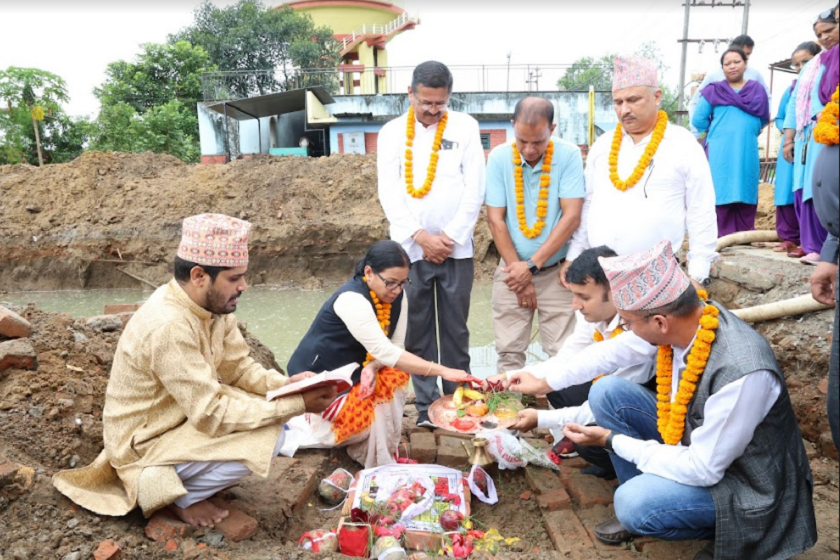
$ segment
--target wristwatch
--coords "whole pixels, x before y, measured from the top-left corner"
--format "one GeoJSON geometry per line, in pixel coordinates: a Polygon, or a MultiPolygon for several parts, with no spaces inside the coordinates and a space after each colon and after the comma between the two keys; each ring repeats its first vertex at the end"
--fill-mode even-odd
{"type": "Polygon", "coordinates": [[[530,271],[532,275],[537,275],[540,271],[540,267],[538,267],[530,258],[526,260],[526,264],[529,268],[530,271]]]}
{"type": "Polygon", "coordinates": [[[703,279],[696,279],[697,281],[702,287],[707,288],[709,287],[711,283],[711,277],[707,277],[703,279]]]}
{"type": "Polygon", "coordinates": [[[615,452],[613,446],[613,441],[615,434],[614,432],[611,432],[607,437],[604,447],[607,452],[614,454],[615,452]]]}

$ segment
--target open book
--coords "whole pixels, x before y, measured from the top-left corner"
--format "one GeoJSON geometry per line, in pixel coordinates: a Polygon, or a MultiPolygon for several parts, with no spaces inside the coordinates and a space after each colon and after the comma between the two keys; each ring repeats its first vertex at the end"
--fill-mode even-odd
{"type": "Polygon", "coordinates": [[[267,400],[271,401],[277,398],[299,394],[313,389],[335,384],[336,389],[339,394],[350,389],[353,383],[351,379],[352,375],[359,366],[357,363],[351,363],[335,370],[327,372],[323,372],[305,380],[294,384],[288,384],[281,388],[268,392],[266,396],[267,400]]]}

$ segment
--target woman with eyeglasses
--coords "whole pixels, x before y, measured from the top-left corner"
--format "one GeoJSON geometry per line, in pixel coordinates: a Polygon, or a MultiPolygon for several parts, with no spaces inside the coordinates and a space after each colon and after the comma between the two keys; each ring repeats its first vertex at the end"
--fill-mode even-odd
{"type": "MultiPolygon", "coordinates": [[[[800,229],[795,207],[795,199],[793,187],[793,165],[784,158],[782,146],[777,156],[774,187],[774,201],[776,209],[776,231],[782,243],[774,248],[774,252],[786,252],[790,257],[804,256],[800,247],[800,229]]],[[[799,74],[804,66],[823,50],[817,43],[810,41],[799,45],[792,54],[791,61],[791,68],[799,74]]],[[[786,117],[788,104],[798,81],[794,80],[790,87],[786,90],[781,99],[775,121],[775,125],[784,136],[784,122],[786,117]]]]}
{"type": "Polygon", "coordinates": [[[691,122],[700,133],[706,133],[705,144],[714,183],[719,238],[737,232],[754,230],[757,210],[760,163],[757,139],[762,129],[769,121],[769,100],[764,87],[756,81],[746,79],[747,57],[744,51],[737,47],[730,47],[721,58],[721,66],[724,72],[725,80],[710,83],[701,92],[700,99],[691,122]]]}
{"type": "Polygon", "coordinates": [[[467,373],[425,360],[406,351],[404,345],[409,309],[405,288],[409,281],[410,260],[402,245],[389,240],[375,243],[357,266],[353,277],[333,294],[323,306],[289,361],[287,372],[330,371],[351,363],[363,364],[353,373],[354,385],[348,393],[339,397],[322,416],[306,414],[290,421],[286,441],[299,448],[315,448],[346,447],[349,455],[367,468],[393,463],[401,437],[403,414],[410,374],[425,376],[438,376],[455,383],[465,383],[469,378],[467,373]]]}
{"type": "MultiPolygon", "coordinates": [[[[796,212],[799,220],[801,237],[801,252],[789,256],[800,256],[802,264],[818,265],[820,252],[828,233],[820,223],[813,202],[813,191],[812,187],[814,164],[822,146],[813,139],[813,130],[816,118],[822,111],[825,105],[820,96],[821,85],[827,70],[826,64],[831,60],[830,52],[836,52],[836,47],[840,41],[840,35],[834,7],[818,15],[812,27],[819,43],[825,50],[804,66],[788,105],[784,124],[785,132],[783,151],[785,159],[793,164],[793,174],[796,212]]],[[[837,65],[832,72],[837,73],[837,65]]]]}

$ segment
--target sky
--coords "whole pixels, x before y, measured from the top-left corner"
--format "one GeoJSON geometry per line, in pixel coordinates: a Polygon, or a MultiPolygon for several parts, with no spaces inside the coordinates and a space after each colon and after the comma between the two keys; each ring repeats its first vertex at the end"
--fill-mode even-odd
{"type": "MultiPolygon", "coordinates": [[[[631,54],[643,43],[654,40],[660,48],[667,68],[663,81],[673,86],[678,85],[684,14],[683,0],[446,0],[404,0],[399,3],[422,20],[420,26],[395,38],[388,46],[390,65],[409,67],[433,58],[453,66],[465,66],[459,75],[478,81],[481,65],[495,65],[499,69],[483,73],[508,88],[505,67],[510,53],[510,91],[528,91],[526,65],[543,65],[541,89],[550,89],[560,71],[555,65],[569,64],[584,56],[599,57],[611,52],[631,54]]],[[[33,67],[54,72],[66,80],[71,98],[66,110],[71,114],[96,116],[99,106],[92,90],[103,82],[108,62],[134,59],[144,42],[165,42],[169,34],[191,24],[194,10],[201,0],[148,0],[129,2],[125,0],[0,0],[0,70],[10,66],[33,67]]],[[[795,45],[813,39],[812,22],[817,14],[837,4],[831,0],[751,0],[748,32],[757,43],[750,65],[760,70],[769,82],[768,64],[788,58],[795,45]]],[[[719,7],[691,8],[689,38],[731,38],[741,33],[743,8],[719,7]]],[[[702,55],[696,43],[688,46],[687,75],[720,66],[713,44],[705,44],[702,55]]],[[[793,77],[777,73],[774,85],[774,107],[793,77]]],[[[219,6],[233,4],[233,0],[213,0],[219,6]]],[[[705,0],[727,3],[733,0],[705,0]]]]}

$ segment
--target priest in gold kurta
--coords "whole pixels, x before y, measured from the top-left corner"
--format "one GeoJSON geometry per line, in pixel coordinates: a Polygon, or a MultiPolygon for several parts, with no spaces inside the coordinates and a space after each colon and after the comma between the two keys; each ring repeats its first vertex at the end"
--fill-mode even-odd
{"type": "Polygon", "coordinates": [[[283,442],[283,425],[288,419],[306,412],[322,412],[336,396],[333,389],[316,390],[270,402],[266,400],[266,392],[313,375],[308,372],[289,378],[274,370],[266,370],[249,357],[249,349],[232,314],[246,285],[249,223],[222,215],[207,214],[186,219],[175,265],[175,278],[155,291],[129,322],[119,341],[107,389],[103,417],[104,450],[90,467],[57,473],[54,478],[56,488],[79,505],[99,514],[120,516],[139,506],[146,516],[168,505],[179,517],[195,525],[211,525],[227,515],[206,499],[252,472],[265,477],[283,442]]]}

